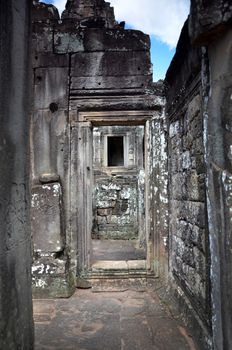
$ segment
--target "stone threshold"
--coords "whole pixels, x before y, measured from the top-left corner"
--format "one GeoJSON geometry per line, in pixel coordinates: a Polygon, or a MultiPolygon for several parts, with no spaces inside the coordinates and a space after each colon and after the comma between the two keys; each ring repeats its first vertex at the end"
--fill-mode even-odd
{"type": "Polygon", "coordinates": [[[92,278],[104,276],[120,277],[125,276],[125,277],[133,275],[134,276],[138,275],[139,276],[145,276],[150,273],[147,270],[147,265],[146,260],[142,260],[114,261],[105,260],[105,261],[101,260],[96,262],[92,265],[91,269],[89,272],[89,277],[92,278]]]}
{"type": "Polygon", "coordinates": [[[92,264],[92,272],[100,270],[106,271],[104,270],[111,271],[118,271],[142,270],[146,270],[146,260],[130,260],[126,261],[122,260],[117,261],[105,260],[100,260],[92,264]]]}
{"type": "Polygon", "coordinates": [[[91,288],[93,292],[106,291],[122,291],[130,289],[138,290],[142,291],[146,290],[148,285],[153,284],[157,279],[153,272],[147,269],[147,265],[146,260],[142,260],[112,261],[107,260],[105,261],[101,260],[93,263],[91,269],[82,277],[77,277],[77,288],[86,289],[91,288]]]}
{"type": "Polygon", "coordinates": [[[145,271],[141,273],[142,272],[135,274],[130,273],[124,274],[121,273],[121,275],[107,272],[105,274],[97,275],[93,275],[88,278],[84,281],[78,280],[77,288],[85,289],[86,288],[91,288],[92,292],[122,292],[127,290],[143,292],[147,291],[151,287],[154,289],[158,282],[158,280],[153,274],[149,274],[145,271]]]}

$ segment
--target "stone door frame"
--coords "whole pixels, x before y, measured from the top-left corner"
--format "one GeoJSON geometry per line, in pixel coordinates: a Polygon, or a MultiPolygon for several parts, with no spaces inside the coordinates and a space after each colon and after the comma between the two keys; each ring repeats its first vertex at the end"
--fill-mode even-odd
{"type": "Polygon", "coordinates": [[[144,150],[145,168],[145,223],[147,250],[147,270],[158,276],[158,268],[159,254],[155,244],[160,239],[155,236],[158,230],[151,230],[151,217],[152,213],[151,204],[152,196],[151,191],[150,176],[152,172],[152,168],[153,137],[151,137],[152,129],[152,123],[156,121],[160,122],[162,119],[159,112],[152,110],[143,110],[139,111],[133,110],[124,110],[122,111],[77,111],[77,113],[72,115],[71,126],[71,171],[70,175],[71,221],[71,253],[72,267],[76,269],[78,276],[85,276],[91,270],[91,255],[92,249],[91,247],[92,209],[93,171],[93,156],[92,158],[93,139],[92,126],[98,126],[123,125],[127,126],[144,125],[145,150],[144,150]]]}

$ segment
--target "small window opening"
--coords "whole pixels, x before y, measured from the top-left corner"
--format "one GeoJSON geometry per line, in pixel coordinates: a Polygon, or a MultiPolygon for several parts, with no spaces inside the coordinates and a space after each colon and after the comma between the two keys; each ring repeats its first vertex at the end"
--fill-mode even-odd
{"type": "Polygon", "coordinates": [[[124,140],[123,136],[109,136],[108,138],[107,136],[108,146],[108,166],[124,166],[124,140]]]}

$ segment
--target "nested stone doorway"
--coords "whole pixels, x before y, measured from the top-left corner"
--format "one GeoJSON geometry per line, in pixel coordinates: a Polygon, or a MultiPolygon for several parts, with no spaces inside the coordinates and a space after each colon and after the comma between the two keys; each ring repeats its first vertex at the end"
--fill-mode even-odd
{"type": "Polygon", "coordinates": [[[115,125],[111,126],[93,126],[93,215],[92,240],[92,263],[94,267],[98,261],[123,261],[146,260],[147,250],[145,223],[145,190],[144,125],[131,126],[125,125],[115,125]]]}
{"type": "Polygon", "coordinates": [[[151,270],[151,260],[154,259],[152,238],[150,228],[150,185],[151,164],[148,160],[152,158],[150,153],[152,149],[150,136],[151,132],[152,118],[155,112],[131,111],[116,111],[112,112],[79,112],[77,120],[72,123],[72,171],[71,175],[72,183],[72,206],[73,214],[76,207],[76,214],[72,222],[73,238],[76,230],[77,234],[77,274],[81,276],[97,274],[99,268],[101,272],[106,261],[106,270],[110,270],[112,266],[117,266],[119,270],[129,271],[129,269],[151,270]]]}

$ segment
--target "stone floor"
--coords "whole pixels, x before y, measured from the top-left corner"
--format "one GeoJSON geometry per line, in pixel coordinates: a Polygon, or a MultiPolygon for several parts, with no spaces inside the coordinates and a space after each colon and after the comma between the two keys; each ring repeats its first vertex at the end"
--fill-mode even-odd
{"type": "Polygon", "coordinates": [[[104,260],[107,261],[107,260],[116,261],[139,260],[146,259],[146,252],[143,250],[137,247],[138,244],[136,240],[99,240],[93,239],[92,242],[93,258],[93,262],[104,260]]]}
{"type": "Polygon", "coordinates": [[[122,292],[104,292],[96,293],[90,290],[77,290],[75,294],[70,299],[48,300],[34,300],[34,307],[35,331],[35,350],[152,350],[196,350],[192,339],[180,321],[174,319],[160,300],[154,291],[148,290],[141,292],[130,290],[126,290],[122,292]]]}

